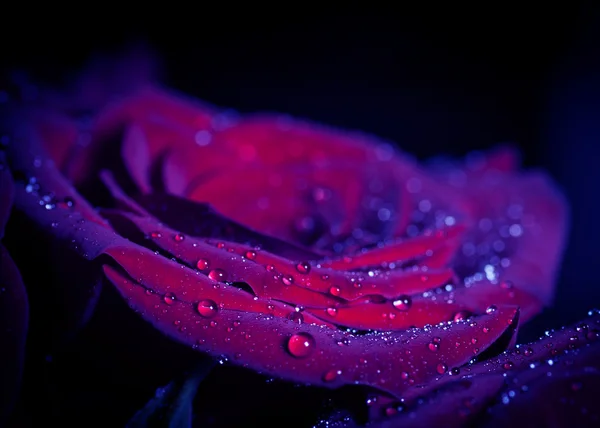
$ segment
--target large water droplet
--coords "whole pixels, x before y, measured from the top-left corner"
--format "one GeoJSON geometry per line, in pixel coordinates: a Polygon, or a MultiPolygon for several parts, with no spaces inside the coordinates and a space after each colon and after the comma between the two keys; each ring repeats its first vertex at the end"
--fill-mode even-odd
{"type": "Polygon", "coordinates": [[[211,318],[215,316],[218,312],[218,306],[214,300],[206,299],[199,302],[197,306],[197,310],[200,315],[206,318],[211,318]]]}
{"type": "Polygon", "coordinates": [[[439,374],[443,374],[447,372],[448,368],[446,364],[442,363],[439,363],[436,368],[436,369],[439,374]]]}
{"type": "Polygon", "coordinates": [[[304,358],[309,356],[314,350],[316,346],[316,342],[312,335],[303,332],[301,333],[295,334],[290,337],[287,344],[287,349],[291,355],[297,358],[304,358]]]}
{"type": "Polygon", "coordinates": [[[399,297],[393,301],[393,305],[397,310],[402,311],[408,311],[410,308],[412,304],[412,300],[410,296],[404,295],[399,297]]]}
{"type": "Polygon", "coordinates": [[[329,290],[330,294],[334,296],[340,296],[341,292],[340,288],[336,286],[331,286],[329,290]]]}
{"type": "Polygon", "coordinates": [[[328,308],[327,307],[326,311],[329,316],[333,317],[337,316],[337,312],[338,312],[336,308],[332,307],[328,308]]]}
{"type": "Polygon", "coordinates": [[[166,293],[163,298],[163,301],[168,305],[172,305],[175,301],[175,295],[172,293],[166,293]]]}
{"type": "Polygon", "coordinates": [[[208,275],[209,278],[215,281],[222,282],[224,282],[225,278],[225,271],[221,269],[217,268],[210,271],[208,275]]]}
{"type": "Polygon", "coordinates": [[[249,259],[250,260],[254,260],[256,257],[256,252],[252,250],[250,250],[245,253],[245,258],[249,259]]]}
{"type": "Polygon", "coordinates": [[[203,270],[207,269],[209,265],[209,261],[205,259],[199,259],[196,265],[199,270],[203,270]]]}

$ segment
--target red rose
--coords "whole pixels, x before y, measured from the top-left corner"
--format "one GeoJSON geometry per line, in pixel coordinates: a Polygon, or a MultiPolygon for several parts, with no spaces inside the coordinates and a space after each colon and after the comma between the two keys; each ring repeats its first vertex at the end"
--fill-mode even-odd
{"type": "MultiPolygon", "coordinates": [[[[101,260],[102,273],[141,316],[170,337],[196,349],[273,376],[333,388],[350,384],[368,385],[383,394],[375,408],[390,417],[399,410],[398,398],[411,407],[419,396],[436,391],[430,404],[450,413],[457,411],[456,394],[445,395],[444,384],[481,372],[461,393],[481,399],[468,413],[499,394],[505,383],[503,372],[527,366],[533,357],[513,350],[488,367],[486,363],[462,368],[494,346],[513,347],[517,327],[550,303],[566,229],[566,208],[562,197],[542,173],[518,171],[516,155],[509,148],[471,157],[465,163],[438,163],[425,168],[387,143],[365,135],[339,131],[278,115],[240,116],[198,103],[148,84],[123,97],[104,99],[108,83],[102,91],[82,91],[85,97],[42,97],[42,102],[15,112],[14,143],[7,146],[12,169],[25,174],[26,179],[16,185],[16,208],[57,240],[69,243],[86,260],[101,260]],[[77,110],[92,107],[92,116],[83,121],[77,110]]],[[[95,89],[96,79],[83,80],[79,88],[95,89]]],[[[535,358],[548,352],[539,348],[535,358]]]]}

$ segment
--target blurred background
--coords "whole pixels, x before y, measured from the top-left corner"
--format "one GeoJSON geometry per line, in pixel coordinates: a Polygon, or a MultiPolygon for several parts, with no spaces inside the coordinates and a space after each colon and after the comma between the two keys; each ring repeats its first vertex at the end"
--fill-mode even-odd
{"type": "Polygon", "coordinates": [[[555,307],[545,312],[526,328],[533,333],[575,321],[594,306],[600,307],[600,280],[595,269],[600,261],[600,190],[600,6],[597,1],[546,2],[525,7],[523,2],[503,1],[476,8],[428,4],[409,10],[381,11],[371,7],[346,5],[328,10],[298,2],[262,10],[254,4],[240,9],[235,4],[199,4],[190,9],[163,4],[154,10],[148,5],[127,15],[101,4],[84,5],[59,19],[47,17],[42,24],[30,22],[29,13],[4,13],[5,21],[12,16],[19,26],[0,26],[2,71],[5,78],[11,70],[24,70],[43,83],[69,83],[69,73],[85,64],[91,54],[117,52],[131,44],[144,44],[160,59],[162,79],[166,84],[205,101],[244,112],[267,111],[282,112],[339,127],[361,130],[395,142],[401,149],[422,159],[443,154],[461,156],[473,150],[486,149],[507,141],[520,147],[525,167],[545,168],[564,190],[571,204],[571,231],[558,288],[555,307]]]}

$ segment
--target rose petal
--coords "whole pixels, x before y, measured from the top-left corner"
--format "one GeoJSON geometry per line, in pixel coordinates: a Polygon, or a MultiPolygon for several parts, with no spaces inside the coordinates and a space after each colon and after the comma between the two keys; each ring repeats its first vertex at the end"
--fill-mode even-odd
{"type": "Polygon", "coordinates": [[[259,245],[266,250],[289,259],[312,260],[322,257],[315,252],[271,236],[263,234],[243,226],[224,217],[215,211],[208,204],[200,204],[170,195],[158,193],[136,198],[141,206],[166,224],[187,235],[211,238],[217,238],[237,242],[246,242],[251,246],[259,245]]]}
{"type": "Polygon", "coordinates": [[[510,324],[514,322],[516,313],[514,309],[506,309],[490,316],[483,316],[475,328],[465,321],[442,327],[435,327],[425,330],[414,329],[401,333],[357,337],[349,336],[349,344],[345,346],[337,345],[342,335],[331,330],[307,324],[302,327],[286,319],[224,309],[215,316],[208,319],[195,312],[193,304],[179,300],[167,304],[159,294],[148,295],[145,288],[132,281],[114,276],[117,271],[105,265],[105,271],[127,300],[142,316],[171,337],[214,355],[226,355],[234,363],[248,365],[256,370],[290,380],[331,387],[359,382],[398,395],[411,384],[425,382],[438,375],[436,366],[443,363],[450,367],[462,365],[475,355],[488,347],[509,328],[510,324]],[[479,330],[480,326],[488,327],[492,333],[477,349],[465,338],[471,336],[471,330],[479,330]],[[299,349],[294,345],[290,346],[289,342],[297,343],[297,335],[308,344],[299,349]],[[391,353],[400,353],[398,358],[386,358],[391,353]],[[405,372],[406,376],[396,376],[405,372]]]}
{"type": "Polygon", "coordinates": [[[368,425],[378,428],[407,427],[434,427],[457,428],[465,426],[478,417],[481,411],[486,408],[495,397],[498,391],[504,383],[504,378],[500,375],[489,375],[476,378],[465,379],[448,384],[442,389],[424,398],[422,402],[411,408],[393,401],[383,408],[384,418],[379,417],[379,421],[368,425]]]}

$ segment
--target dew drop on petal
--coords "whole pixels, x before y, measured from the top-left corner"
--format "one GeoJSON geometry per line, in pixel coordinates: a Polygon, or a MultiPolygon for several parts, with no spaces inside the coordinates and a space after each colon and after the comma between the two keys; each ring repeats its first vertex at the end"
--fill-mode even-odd
{"type": "Polygon", "coordinates": [[[206,318],[211,318],[215,316],[218,312],[218,306],[214,300],[206,299],[199,302],[197,306],[197,310],[200,315],[206,318]]]}
{"type": "Polygon", "coordinates": [[[331,286],[329,290],[330,294],[334,296],[340,296],[341,292],[340,288],[336,286],[331,286]]]}
{"type": "Polygon", "coordinates": [[[327,307],[326,311],[329,316],[333,317],[337,316],[337,312],[338,312],[336,308],[332,307],[328,308],[327,307]]]}
{"type": "Polygon", "coordinates": [[[304,322],[304,318],[302,314],[300,312],[294,311],[288,315],[288,319],[293,322],[298,324],[302,324],[304,322]]]}
{"type": "Polygon", "coordinates": [[[336,378],[342,374],[342,372],[341,370],[331,369],[332,370],[328,370],[323,376],[323,380],[326,382],[331,382],[335,380],[336,378]]]}
{"type": "Polygon", "coordinates": [[[439,374],[443,374],[447,372],[448,368],[446,364],[442,363],[439,363],[436,368],[436,369],[439,374]]]}
{"type": "Polygon", "coordinates": [[[287,346],[289,353],[293,356],[297,358],[304,358],[309,356],[314,350],[316,346],[316,342],[312,335],[305,333],[299,333],[291,336],[288,341],[287,346]]]}
{"type": "Polygon", "coordinates": [[[176,242],[180,242],[184,240],[184,235],[180,233],[176,233],[178,234],[175,234],[174,239],[176,242]]]}
{"type": "Polygon", "coordinates": [[[172,293],[166,293],[163,298],[163,301],[168,305],[172,305],[175,301],[175,295],[172,293]]]}
{"type": "Polygon", "coordinates": [[[292,276],[284,275],[281,279],[284,285],[289,286],[290,286],[294,283],[294,279],[292,276]]]}
{"type": "Polygon", "coordinates": [[[503,368],[506,370],[509,370],[513,368],[514,366],[514,364],[512,362],[508,361],[503,364],[503,368]]]}
{"type": "Polygon", "coordinates": [[[428,349],[433,352],[437,352],[439,349],[440,344],[441,342],[441,338],[437,337],[434,337],[430,343],[428,345],[428,349]]]}
{"type": "Polygon", "coordinates": [[[497,310],[497,306],[493,305],[490,305],[490,306],[486,308],[486,314],[488,314],[488,315],[493,313],[497,310]]]}
{"type": "Polygon", "coordinates": [[[468,311],[464,310],[462,310],[458,312],[453,316],[453,321],[455,322],[462,321],[466,320],[472,316],[472,313],[468,311]]]}
{"type": "Polygon", "coordinates": [[[399,403],[394,403],[396,404],[391,404],[387,406],[384,408],[384,412],[385,416],[390,417],[394,416],[404,411],[404,407],[403,405],[399,403]]]}
{"type": "Polygon", "coordinates": [[[161,237],[162,236],[160,232],[154,231],[155,232],[151,232],[150,237],[153,239],[157,239],[161,237]]]}
{"type": "Polygon", "coordinates": [[[408,311],[410,308],[412,304],[412,300],[410,296],[404,295],[403,295],[394,300],[392,304],[397,310],[402,311],[408,311]]]}
{"type": "Polygon", "coordinates": [[[196,267],[200,270],[204,270],[208,268],[209,264],[208,260],[204,259],[199,259],[197,263],[196,262],[196,267]]]}
{"type": "Polygon", "coordinates": [[[245,258],[250,260],[254,260],[256,257],[256,252],[252,250],[250,250],[245,253],[245,258]]]}
{"type": "Polygon", "coordinates": [[[303,274],[307,274],[309,273],[311,269],[311,265],[307,262],[301,262],[296,265],[296,269],[299,273],[303,274]]]}
{"type": "Polygon", "coordinates": [[[210,271],[208,275],[209,278],[215,281],[222,282],[224,281],[225,277],[225,271],[221,269],[217,268],[210,271]]]}

